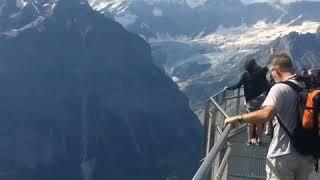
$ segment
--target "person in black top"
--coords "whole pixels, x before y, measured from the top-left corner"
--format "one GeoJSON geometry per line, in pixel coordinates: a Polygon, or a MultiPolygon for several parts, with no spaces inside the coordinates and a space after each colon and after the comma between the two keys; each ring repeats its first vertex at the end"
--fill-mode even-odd
{"type": "MultiPolygon", "coordinates": [[[[240,88],[243,84],[244,88],[244,92],[246,103],[246,110],[249,112],[255,111],[259,109],[264,100],[266,93],[270,89],[270,85],[266,77],[267,71],[268,73],[268,68],[266,67],[263,68],[257,65],[255,59],[248,59],[245,64],[245,71],[242,75],[239,81],[235,84],[227,88],[227,90],[234,90],[240,88]]],[[[247,145],[254,143],[254,130],[256,133],[255,142],[258,146],[261,142],[261,138],[263,131],[263,124],[249,124],[247,134],[248,132],[248,138],[247,145]]]]}

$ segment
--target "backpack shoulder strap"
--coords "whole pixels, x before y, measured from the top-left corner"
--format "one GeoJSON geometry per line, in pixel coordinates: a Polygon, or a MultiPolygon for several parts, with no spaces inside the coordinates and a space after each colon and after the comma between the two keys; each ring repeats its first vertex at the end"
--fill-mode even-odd
{"type": "MultiPolygon", "coordinates": [[[[304,89],[302,88],[298,85],[295,83],[291,81],[285,81],[280,83],[285,84],[291,87],[296,93],[299,93],[304,89]]],[[[280,118],[278,114],[276,116],[278,121],[280,125],[280,127],[282,127],[285,132],[289,137],[291,141],[293,141],[293,137],[291,133],[290,133],[288,129],[285,125],[280,118]]]]}
{"type": "Polygon", "coordinates": [[[295,83],[291,81],[285,81],[280,83],[285,84],[289,86],[298,93],[299,93],[304,89],[295,83]]]}
{"type": "Polygon", "coordinates": [[[293,141],[293,137],[291,133],[290,133],[288,129],[285,125],[280,118],[278,114],[277,113],[276,117],[280,125],[280,127],[282,127],[285,132],[289,137],[291,141],[292,143],[293,141]]]}

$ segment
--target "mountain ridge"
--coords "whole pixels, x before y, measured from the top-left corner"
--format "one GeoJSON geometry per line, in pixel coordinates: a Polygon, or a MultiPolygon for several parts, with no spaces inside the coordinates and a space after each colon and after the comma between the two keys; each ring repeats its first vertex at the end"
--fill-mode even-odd
{"type": "Polygon", "coordinates": [[[210,96],[224,87],[236,81],[238,75],[242,70],[242,65],[247,57],[256,57],[261,64],[265,64],[264,61],[268,53],[273,41],[286,35],[292,31],[296,31],[303,34],[313,32],[315,28],[319,26],[320,18],[318,11],[320,8],[320,2],[294,2],[286,4],[261,2],[261,3],[244,4],[238,1],[231,1],[228,6],[223,4],[213,5],[216,1],[211,4],[209,2],[196,8],[192,8],[182,5],[168,5],[167,1],[150,4],[140,1],[139,2],[131,1],[123,9],[112,8],[112,2],[107,7],[100,11],[107,16],[114,19],[120,23],[128,30],[136,33],[143,37],[151,44],[154,63],[176,82],[180,88],[191,100],[191,106],[194,111],[202,108],[202,103],[210,96]]]}
{"type": "Polygon", "coordinates": [[[172,36],[179,36],[183,35],[190,36],[207,35],[214,32],[219,26],[230,27],[238,26],[245,22],[248,25],[253,25],[262,20],[269,22],[274,22],[278,20],[282,23],[288,23],[300,16],[303,8],[307,8],[311,9],[301,17],[299,21],[295,21],[296,24],[301,24],[304,20],[313,21],[320,20],[320,17],[317,12],[320,7],[320,2],[298,2],[287,4],[267,3],[263,3],[244,4],[240,1],[202,1],[204,5],[194,8],[189,7],[185,1],[153,1],[152,3],[144,1],[114,1],[96,0],[94,1],[89,1],[93,8],[98,10],[107,16],[116,20],[129,30],[147,38],[154,37],[158,34],[164,34],[168,33],[172,36]]]}

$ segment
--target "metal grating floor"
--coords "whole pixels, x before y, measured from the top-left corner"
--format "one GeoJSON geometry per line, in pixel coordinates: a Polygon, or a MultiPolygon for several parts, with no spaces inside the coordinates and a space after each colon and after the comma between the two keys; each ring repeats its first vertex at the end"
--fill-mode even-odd
{"type": "Polygon", "coordinates": [[[264,142],[259,146],[253,145],[247,146],[245,143],[247,139],[246,130],[245,128],[240,134],[231,138],[229,142],[231,143],[232,149],[228,164],[228,170],[227,168],[228,176],[228,180],[251,180],[255,179],[257,180],[261,179],[262,180],[266,178],[265,171],[265,165],[266,157],[270,140],[270,136],[264,136],[262,140],[264,142]]]}
{"type": "MultiPolygon", "coordinates": [[[[230,144],[231,142],[232,149],[228,164],[227,174],[228,180],[265,180],[266,178],[265,169],[265,165],[266,157],[270,141],[271,141],[270,136],[264,136],[262,140],[264,143],[259,146],[254,145],[248,146],[245,144],[247,137],[246,132],[246,128],[240,133],[229,140],[230,144]]],[[[320,174],[313,173],[309,178],[309,180],[320,180],[320,174]]]]}

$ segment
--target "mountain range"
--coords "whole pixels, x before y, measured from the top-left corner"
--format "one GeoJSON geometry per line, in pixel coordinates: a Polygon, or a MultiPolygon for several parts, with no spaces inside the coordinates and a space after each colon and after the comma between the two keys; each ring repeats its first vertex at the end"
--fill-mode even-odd
{"type": "Polygon", "coordinates": [[[147,38],[155,36],[159,34],[169,34],[172,36],[179,36],[183,35],[190,36],[206,35],[211,33],[221,26],[226,27],[234,27],[239,26],[244,23],[249,26],[255,24],[262,19],[268,22],[273,22],[278,21],[281,23],[288,23],[302,15],[296,23],[301,23],[306,20],[314,21],[320,19],[318,11],[320,7],[320,2],[299,2],[288,4],[266,3],[261,3],[245,4],[238,0],[185,0],[187,1],[179,0],[89,0],[90,4],[96,9],[119,22],[130,31],[141,35],[147,38]]]}
{"type": "Polygon", "coordinates": [[[282,51],[288,52],[295,61],[295,66],[299,69],[307,69],[316,68],[320,66],[320,33],[319,31],[320,27],[319,25],[318,32],[314,33],[300,34],[296,32],[289,33],[289,34],[272,42],[273,46],[278,48],[281,52],[282,51]]]}
{"type": "MultiPolygon", "coordinates": [[[[282,47],[276,42],[287,38],[293,44],[297,43],[291,40],[291,36],[287,36],[292,32],[296,32],[298,37],[308,34],[315,33],[320,24],[320,15],[318,11],[320,7],[320,2],[299,1],[285,4],[264,2],[258,3],[244,4],[240,0],[206,1],[174,1],[156,0],[152,1],[136,0],[90,0],[90,4],[96,9],[119,22],[128,30],[138,34],[151,44],[154,63],[176,82],[180,88],[189,98],[191,107],[196,112],[203,109],[203,103],[212,95],[224,87],[236,82],[243,70],[244,61],[248,58],[256,58],[261,66],[265,65],[269,55],[269,49],[272,47],[277,49],[290,52],[299,69],[301,64],[307,64],[311,66],[318,66],[318,55],[307,55],[301,60],[302,55],[296,56],[292,49],[282,47]],[[312,56],[313,60],[307,60],[312,56]],[[307,61],[312,63],[301,63],[307,61]],[[198,2],[195,4],[189,3],[198,2]]],[[[306,47],[318,45],[310,42],[310,46],[299,46],[300,51],[307,51],[306,47]]]]}

